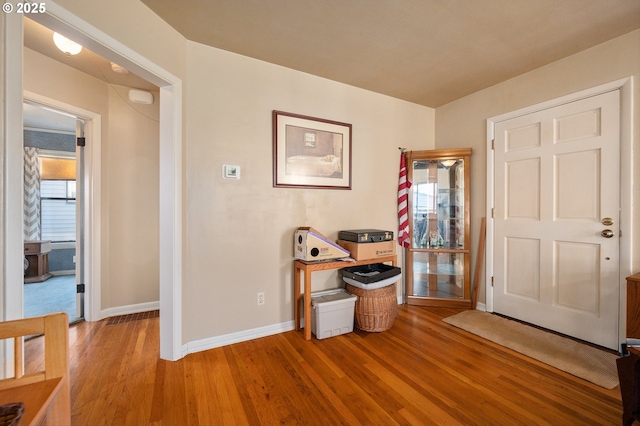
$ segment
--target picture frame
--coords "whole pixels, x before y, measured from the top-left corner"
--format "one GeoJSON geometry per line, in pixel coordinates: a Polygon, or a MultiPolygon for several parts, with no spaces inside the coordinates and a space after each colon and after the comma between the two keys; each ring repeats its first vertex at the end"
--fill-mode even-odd
{"type": "Polygon", "coordinates": [[[351,160],[352,148],[352,125],[347,123],[274,110],[272,114],[273,128],[273,187],[297,188],[333,189],[350,190],[352,182],[351,160]]]}

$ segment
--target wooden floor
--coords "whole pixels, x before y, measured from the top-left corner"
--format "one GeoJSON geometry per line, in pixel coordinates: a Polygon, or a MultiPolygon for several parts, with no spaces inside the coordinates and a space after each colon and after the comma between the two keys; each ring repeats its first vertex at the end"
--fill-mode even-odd
{"type": "MultiPolygon", "coordinates": [[[[294,424],[299,425],[399,425],[620,425],[622,412],[619,388],[606,390],[445,324],[441,319],[459,311],[442,308],[402,307],[392,329],[383,333],[356,332],[328,339],[304,341],[301,332],[293,331],[189,355],[177,362],[159,361],[159,321],[157,317],[107,325],[107,321],[75,324],[70,330],[70,358],[72,421],[74,425],[231,425],[235,424],[258,425],[294,424]]],[[[28,341],[26,351],[27,369],[37,369],[42,361],[42,338],[28,341]]]]}

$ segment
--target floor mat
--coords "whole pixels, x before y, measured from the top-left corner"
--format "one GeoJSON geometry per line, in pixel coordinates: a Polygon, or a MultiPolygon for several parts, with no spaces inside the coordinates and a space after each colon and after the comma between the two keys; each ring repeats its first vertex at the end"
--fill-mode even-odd
{"type": "Polygon", "coordinates": [[[565,337],[496,315],[476,310],[470,310],[442,319],[447,323],[533,358],[544,363],[608,389],[611,389],[619,385],[616,363],[617,355],[565,337]]]}

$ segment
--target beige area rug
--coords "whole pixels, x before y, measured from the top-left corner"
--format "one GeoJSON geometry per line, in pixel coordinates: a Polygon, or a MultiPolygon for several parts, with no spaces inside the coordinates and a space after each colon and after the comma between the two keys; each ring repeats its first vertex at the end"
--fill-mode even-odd
{"type": "Polygon", "coordinates": [[[525,324],[496,315],[476,310],[470,310],[442,319],[447,323],[506,347],[544,363],[605,388],[611,389],[619,385],[616,363],[616,355],[550,332],[545,331],[525,324]]]}

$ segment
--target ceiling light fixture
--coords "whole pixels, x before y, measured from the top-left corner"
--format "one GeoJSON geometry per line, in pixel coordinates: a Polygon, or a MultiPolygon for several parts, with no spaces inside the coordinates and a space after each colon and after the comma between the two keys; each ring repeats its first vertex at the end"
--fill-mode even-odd
{"type": "Polygon", "coordinates": [[[78,54],[82,49],[81,45],[57,33],[54,33],[53,38],[55,45],[63,52],[69,56],[78,54]]]}
{"type": "Polygon", "coordinates": [[[113,62],[111,62],[111,67],[114,72],[120,74],[128,74],[129,72],[127,69],[113,62]]]}

